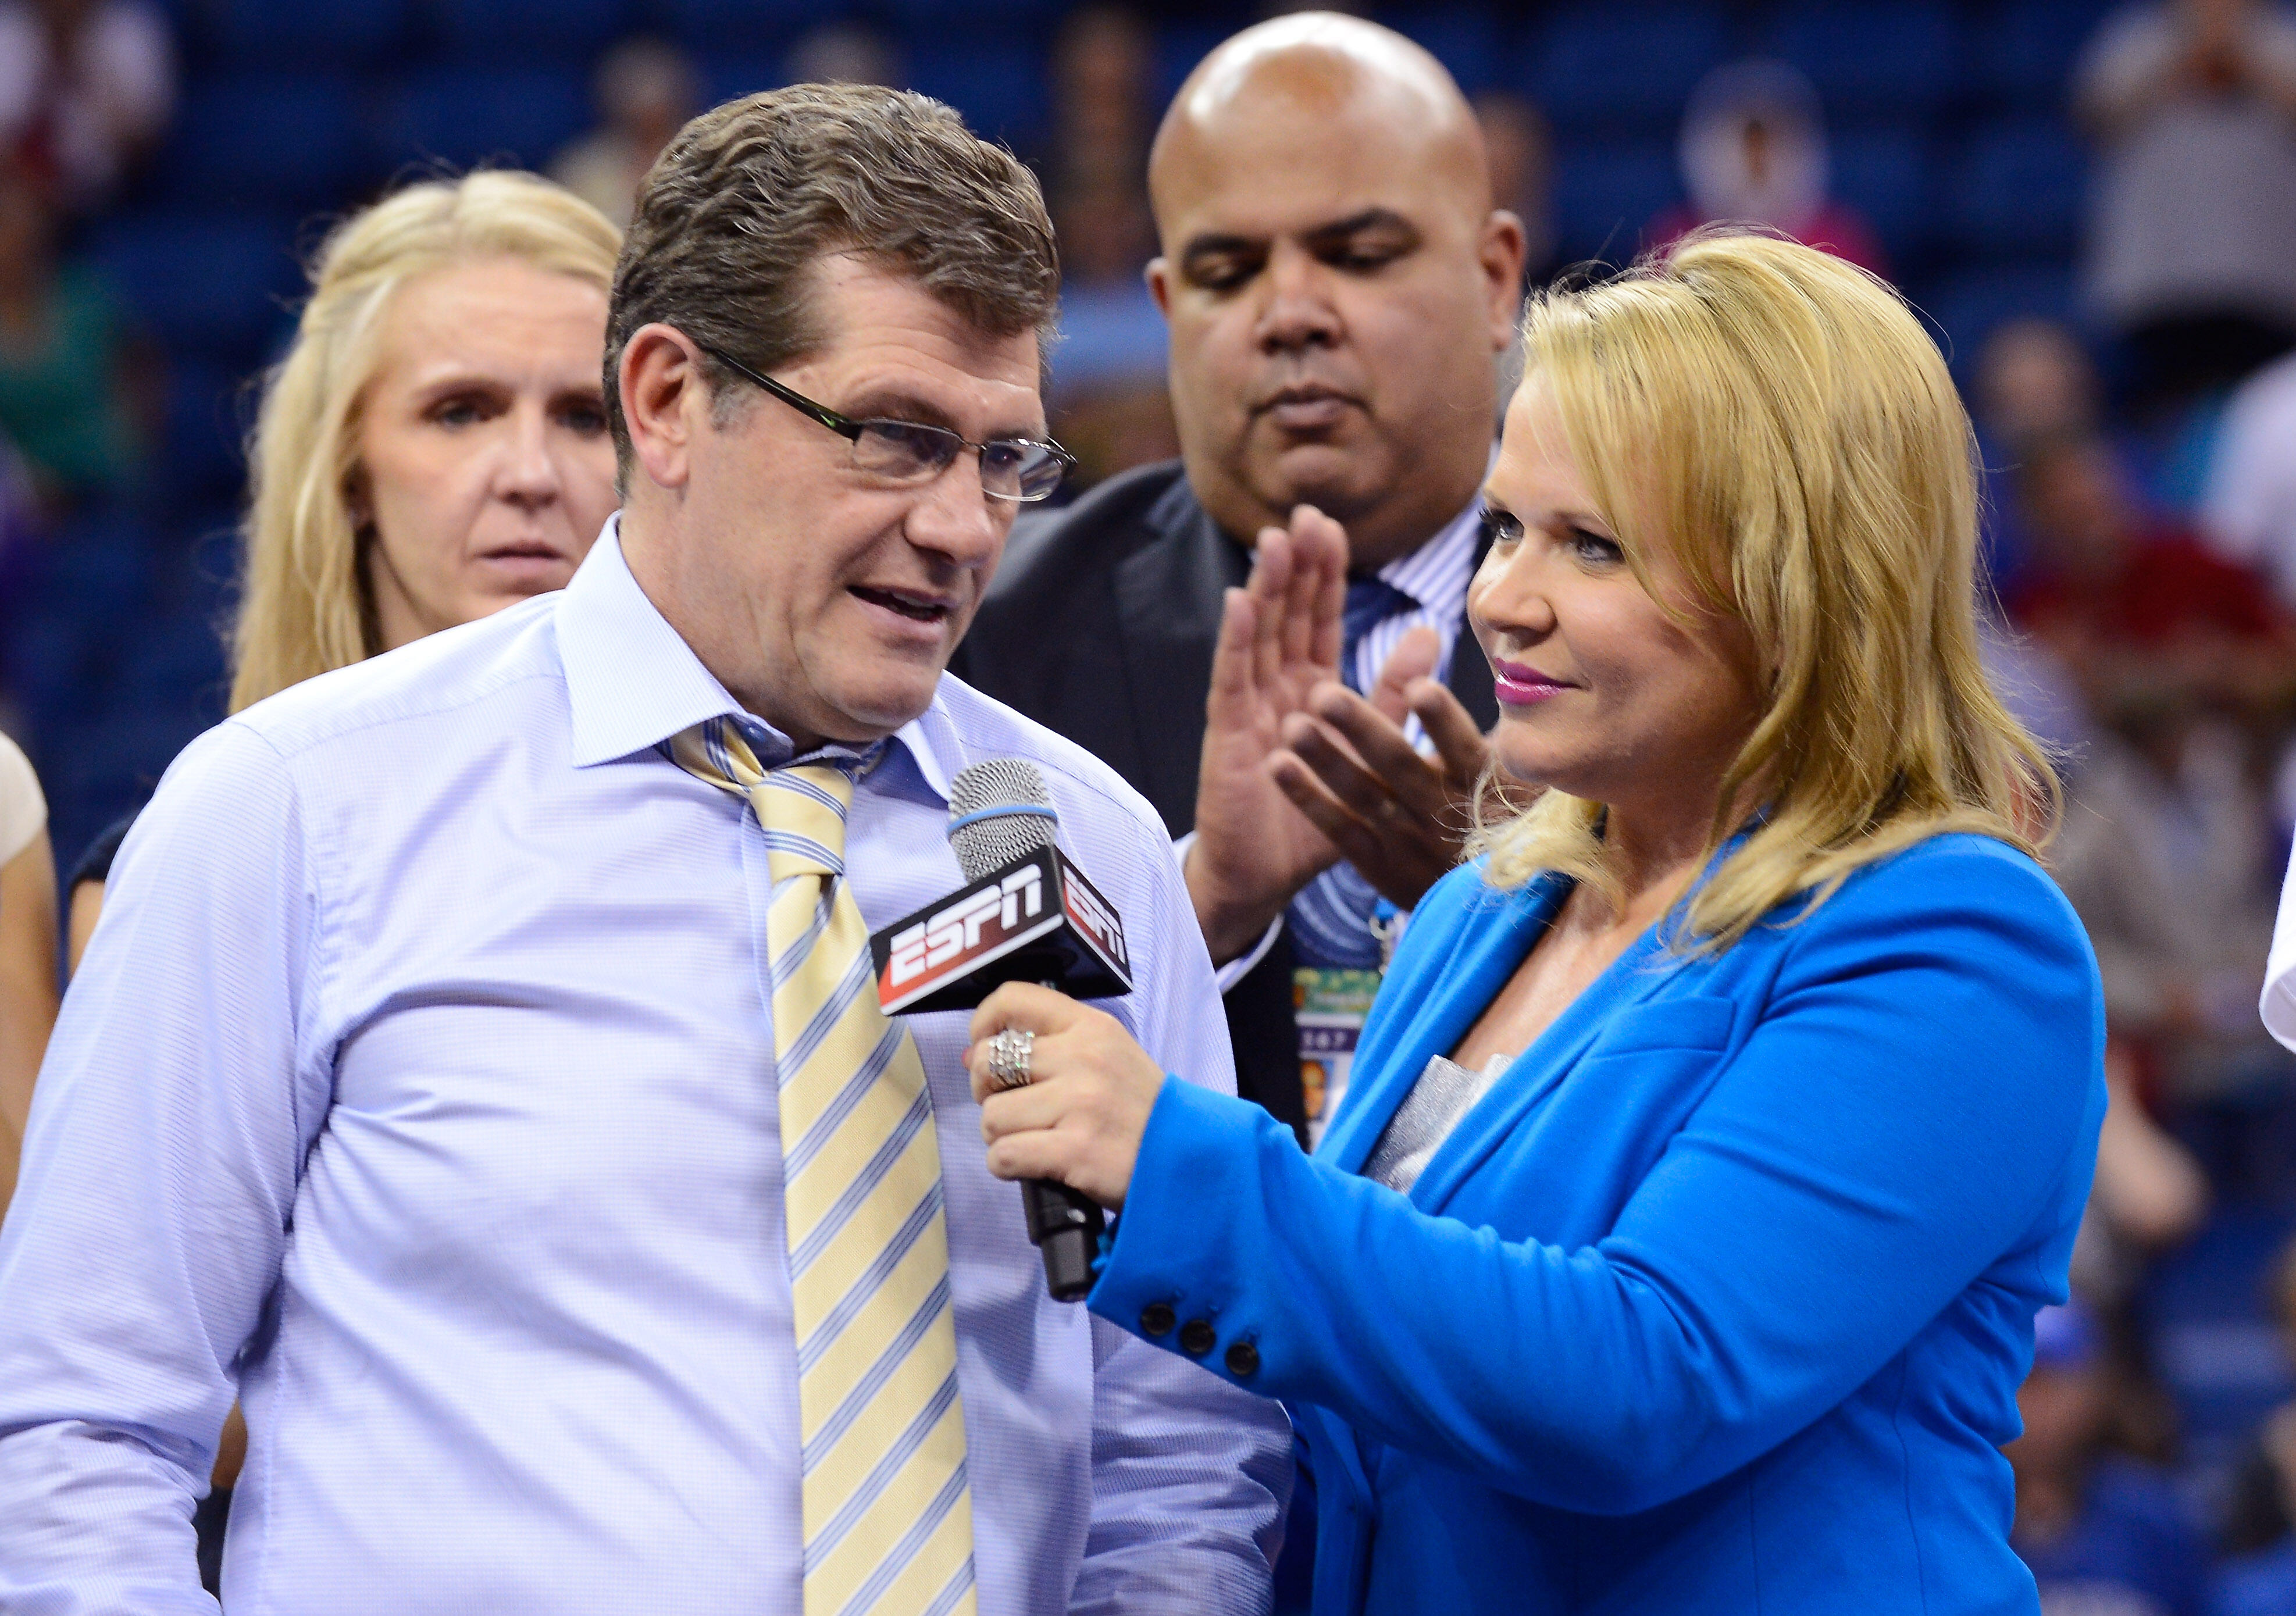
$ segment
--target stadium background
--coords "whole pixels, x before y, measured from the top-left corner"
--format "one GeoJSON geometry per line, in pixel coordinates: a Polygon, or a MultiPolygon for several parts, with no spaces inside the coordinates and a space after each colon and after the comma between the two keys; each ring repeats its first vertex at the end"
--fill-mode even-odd
{"type": "MultiPolygon", "coordinates": [[[[291,329],[305,258],[332,219],[410,175],[487,164],[540,168],[595,125],[593,76],[609,50],[636,37],[666,42],[691,60],[700,105],[788,81],[830,30],[875,51],[889,78],[945,100],[1046,172],[1063,162],[1058,50],[1070,9],[1049,0],[887,0],[862,9],[815,0],[168,0],[178,89],[169,130],[110,201],[67,226],[59,250],[106,282],[142,351],[149,422],[135,475],[0,557],[0,722],[33,756],[50,797],[53,845],[67,868],[94,833],[139,803],[182,744],[221,717],[225,678],[217,626],[227,614],[254,383],[291,329]]],[[[1505,201],[1543,209],[1548,266],[1630,256],[1685,196],[1677,142],[1690,94],[1718,65],[1753,57],[1791,63],[1816,90],[1831,144],[1832,196],[1870,224],[1898,283],[1931,320],[1962,378],[1989,330],[2023,314],[2080,324],[2076,286],[2090,156],[2068,112],[2068,77],[2108,10],[2095,0],[1886,0],[1772,5],[1634,0],[1534,7],[1439,4],[1372,12],[1433,51],[1472,95],[1513,98],[1536,109],[1551,136],[1551,166],[1505,201]]],[[[2296,1208],[2224,1197],[2198,1236],[2161,1259],[2144,1282],[2145,1351],[2171,1403],[2185,1485],[2204,1513],[2222,1505],[2230,1467],[2265,1413],[2296,1391],[2259,1284],[2296,1208]]],[[[1152,367],[1160,338],[1143,328],[1121,240],[1110,290],[1079,289],[1076,329],[1055,363],[1056,432],[1086,432],[1092,377],[1152,367]]],[[[1221,38],[1260,14],[1250,7],[1171,4],[1137,12],[1150,45],[1137,94],[1149,126],[1188,69],[1221,38]]],[[[1105,472],[1158,439],[1153,420],[1130,436],[1119,420],[1095,462],[1105,472]]]]}

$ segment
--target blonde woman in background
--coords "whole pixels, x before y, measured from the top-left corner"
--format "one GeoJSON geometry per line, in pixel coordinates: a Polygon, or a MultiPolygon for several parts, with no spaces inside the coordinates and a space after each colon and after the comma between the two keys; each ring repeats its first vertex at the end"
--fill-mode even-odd
{"type": "MultiPolygon", "coordinates": [[[[1349,1095],[1313,1160],[1265,1112],[1167,1078],[1107,1013],[1024,983],[1001,988],[975,1014],[972,1062],[993,1173],[1060,1179],[1121,1210],[1090,1309],[1291,1408],[1316,1488],[1318,1616],[1438,1610],[1805,1615],[2038,1611],[2033,1580],[2008,1544],[2017,1403],[2040,1306],[2062,1301],[2103,1111],[2102,988],[2078,920],[2031,853],[2055,803],[2048,763],[1990,691],[1978,658],[1973,437],[1939,350],[1886,284],[1835,258],[1767,236],[1703,232],[1612,283],[1537,295],[1525,321],[1526,372],[1484,491],[1490,544],[1467,613],[1498,682],[1496,771],[1537,800],[1484,826],[1472,858],[1419,905],[1364,1029],[1349,1095]]],[[[1263,537],[1252,587],[1232,593],[1213,681],[1214,716],[1258,710],[1336,650],[1342,549],[1301,523],[1263,537]]],[[[1324,722],[1328,685],[1282,722],[1277,773],[1324,816],[1370,798],[1324,722]]],[[[1406,694],[1431,720],[1447,693],[1420,680],[1406,694]]]]}
{"type": "MultiPolygon", "coordinates": [[[[233,713],[293,685],[565,586],[618,504],[602,390],[605,317],[620,234],[603,215],[563,188],[528,173],[493,171],[412,185],[346,220],[327,237],[311,270],[312,290],[289,353],[267,376],[253,441],[241,603],[230,639],[233,713]]],[[[105,877],[129,827],[125,822],[102,838],[72,875],[68,949],[75,969],[102,913],[105,877]]],[[[216,1587],[224,1522],[246,1441],[236,1410],[223,1436],[211,1492],[197,1516],[203,1580],[216,1587]]]]}
{"type": "Polygon", "coordinates": [[[255,437],[243,600],[233,638],[234,712],[293,684],[565,585],[617,504],[601,387],[605,310],[620,238],[604,217],[560,187],[529,174],[490,172],[410,186],[345,223],[323,249],[293,349],[269,378],[255,437]]]}
{"type": "Polygon", "coordinates": [[[46,805],[31,765],[12,740],[0,734],[0,1212],[4,1212],[12,1190],[35,1076],[57,1012],[56,905],[54,869],[46,827],[46,805]]]}
{"type": "MultiPolygon", "coordinates": [[[[527,173],[493,171],[413,185],[342,222],[326,239],[311,269],[312,290],[290,351],[267,377],[253,441],[241,603],[231,636],[232,712],[297,683],[565,585],[617,504],[601,389],[605,312],[620,235],[601,214],[562,187],[527,173]]],[[[72,875],[69,947],[75,968],[101,912],[103,881],[127,824],[102,838],[72,875]]]]}

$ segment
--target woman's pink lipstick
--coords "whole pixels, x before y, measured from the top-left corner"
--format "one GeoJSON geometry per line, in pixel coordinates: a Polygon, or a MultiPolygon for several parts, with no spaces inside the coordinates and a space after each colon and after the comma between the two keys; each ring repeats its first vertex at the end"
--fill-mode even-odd
{"type": "Polygon", "coordinates": [[[1496,660],[1494,665],[1495,692],[1498,702],[1512,706],[1526,706],[1541,702],[1570,687],[1568,684],[1551,678],[1529,667],[1496,660]]]}

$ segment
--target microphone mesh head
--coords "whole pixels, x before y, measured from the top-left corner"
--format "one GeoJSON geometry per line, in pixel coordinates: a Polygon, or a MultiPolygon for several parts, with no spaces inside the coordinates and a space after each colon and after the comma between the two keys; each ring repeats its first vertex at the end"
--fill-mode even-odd
{"type": "Polygon", "coordinates": [[[1009,863],[1054,843],[1056,824],[1051,800],[1039,769],[1030,761],[1012,758],[984,759],[960,771],[952,782],[949,810],[952,825],[947,836],[969,882],[1009,863]],[[954,822],[977,813],[989,816],[959,827],[954,822]]]}

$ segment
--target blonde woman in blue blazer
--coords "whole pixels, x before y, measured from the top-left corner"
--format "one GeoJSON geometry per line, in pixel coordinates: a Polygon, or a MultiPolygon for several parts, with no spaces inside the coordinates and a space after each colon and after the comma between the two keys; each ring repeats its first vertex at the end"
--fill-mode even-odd
{"type": "MultiPolygon", "coordinates": [[[[1318,1494],[1317,1612],[2033,1613],[2035,1587],[2009,1547],[2011,1439],[2038,1307],[2061,1299],[2103,1109],[2101,989],[2078,923],[2031,854],[2055,802],[2047,764],[1987,687],[1976,656],[1971,433],[1939,353],[1894,293],[1862,272],[1790,242],[1710,233],[1615,281],[1536,299],[1524,326],[1529,365],[1487,488],[1493,545],[1469,604],[1505,706],[1490,741],[1500,784],[1544,791],[1521,812],[1487,815],[1472,861],[1435,887],[1413,917],[1364,1034],[1350,1093],[1313,1160],[1261,1112],[1160,1073],[1109,1016],[1029,987],[1004,988],[977,1015],[975,1065],[994,1171],[1064,1179],[1119,1210],[1091,1310],[1292,1408],[1318,1494]],[[991,1038],[1025,1030],[1031,1087],[995,1089],[991,1038]]],[[[1220,700],[1263,701],[1290,662],[1325,653],[1335,552],[1302,524],[1262,543],[1266,579],[1230,604],[1220,700]]],[[[1327,820],[1349,800],[1325,719],[1293,718],[1292,776],[1320,750],[1330,795],[1294,792],[1327,820]]]]}

